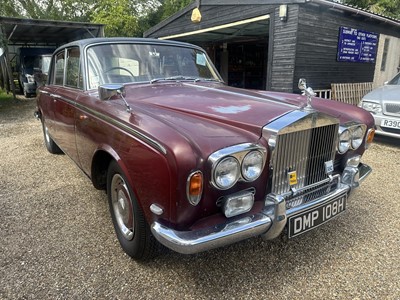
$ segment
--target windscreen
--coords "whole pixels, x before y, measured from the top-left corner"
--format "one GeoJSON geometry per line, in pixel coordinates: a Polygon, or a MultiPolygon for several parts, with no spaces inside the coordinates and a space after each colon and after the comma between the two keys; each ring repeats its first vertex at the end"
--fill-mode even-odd
{"type": "Polygon", "coordinates": [[[400,85],[400,73],[398,73],[395,77],[388,82],[389,85],[400,85]]]}
{"type": "Polygon", "coordinates": [[[209,61],[205,53],[197,49],[176,46],[152,44],[104,44],[90,47],[87,51],[88,77],[88,83],[89,89],[97,88],[100,84],[113,83],[149,82],[153,81],[175,79],[186,80],[220,80],[219,76],[209,61]]]}

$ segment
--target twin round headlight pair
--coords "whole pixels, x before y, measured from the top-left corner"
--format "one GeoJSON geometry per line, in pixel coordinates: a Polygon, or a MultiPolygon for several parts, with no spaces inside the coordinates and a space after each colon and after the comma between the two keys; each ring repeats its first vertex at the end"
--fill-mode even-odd
{"type": "Polygon", "coordinates": [[[355,150],[359,148],[363,141],[364,136],[365,132],[365,126],[361,125],[353,125],[355,126],[345,127],[341,127],[340,134],[339,132],[338,151],[341,155],[342,154],[346,152],[350,149],[351,149],[355,150]]]}
{"type": "Polygon", "coordinates": [[[231,187],[242,177],[246,181],[250,182],[255,180],[259,177],[262,172],[264,164],[264,156],[261,152],[257,150],[253,150],[246,154],[241,162],[234,156],[228,156],[220,160],[214,169],[213,174],[213,181],[216,186],[221,189],[227,189],[231,187]]]}

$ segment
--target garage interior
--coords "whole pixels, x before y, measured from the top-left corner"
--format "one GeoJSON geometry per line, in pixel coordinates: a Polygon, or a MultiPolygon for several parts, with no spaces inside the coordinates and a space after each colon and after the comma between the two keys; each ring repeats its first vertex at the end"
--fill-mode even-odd
{"type": "Polygon", "coordinates": [[[71,22],[15,18],[9,17],[0,17],[0,38],[5,44],[0,44],[0,88],[4,89],[8,92],[12,91],[16,100],[15,92],[16,88],[14,82],[15,77],[16,59],[18,52],[18,48],[37,48],[44,47],[54,49],[66,43],[83,38],[104,37],[104,24],[97,24],[78,22],[71,22]]]}
{"type": "Polygon", "coordinates": [[[205,49],[223,78],[230,86],[251,89],[266,89],[267,75],[268,46],[269,30],[269,15],[265,15],[258,17],[249,19],[195,31],[170,36],[160,37],[160,39],[171,39],[184,41],[198,45],[205,49]]]}

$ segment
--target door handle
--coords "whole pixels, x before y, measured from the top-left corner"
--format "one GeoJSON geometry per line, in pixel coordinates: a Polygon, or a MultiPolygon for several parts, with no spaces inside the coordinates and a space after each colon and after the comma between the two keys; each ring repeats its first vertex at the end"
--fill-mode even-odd
{"type": "Polygon", "coordinates": [[[50,94],[50,97],[57,99],[60,99],[62,97],[60,95],[52,94],[50,94]]]}

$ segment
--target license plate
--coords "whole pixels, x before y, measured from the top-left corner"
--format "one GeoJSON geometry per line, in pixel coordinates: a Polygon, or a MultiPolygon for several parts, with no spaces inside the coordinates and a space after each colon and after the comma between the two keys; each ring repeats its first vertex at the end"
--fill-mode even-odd
{"type": "Polygon", "coordinates": [[[383,119],[381,122],[381,126],[383,127],[387,127],[391,128],[400,129],[400,121],[383,119]]]}
{"type": "Polygon", "coordinates": [[[347,194],[344,194],[320,206],[311,209],[294,216],[288,218],[288,234],[289,238],[291,238],[306,232],[315,228],[332,219],[340,214],[345,211],[346,207],[347,198],[347,194]]]}

